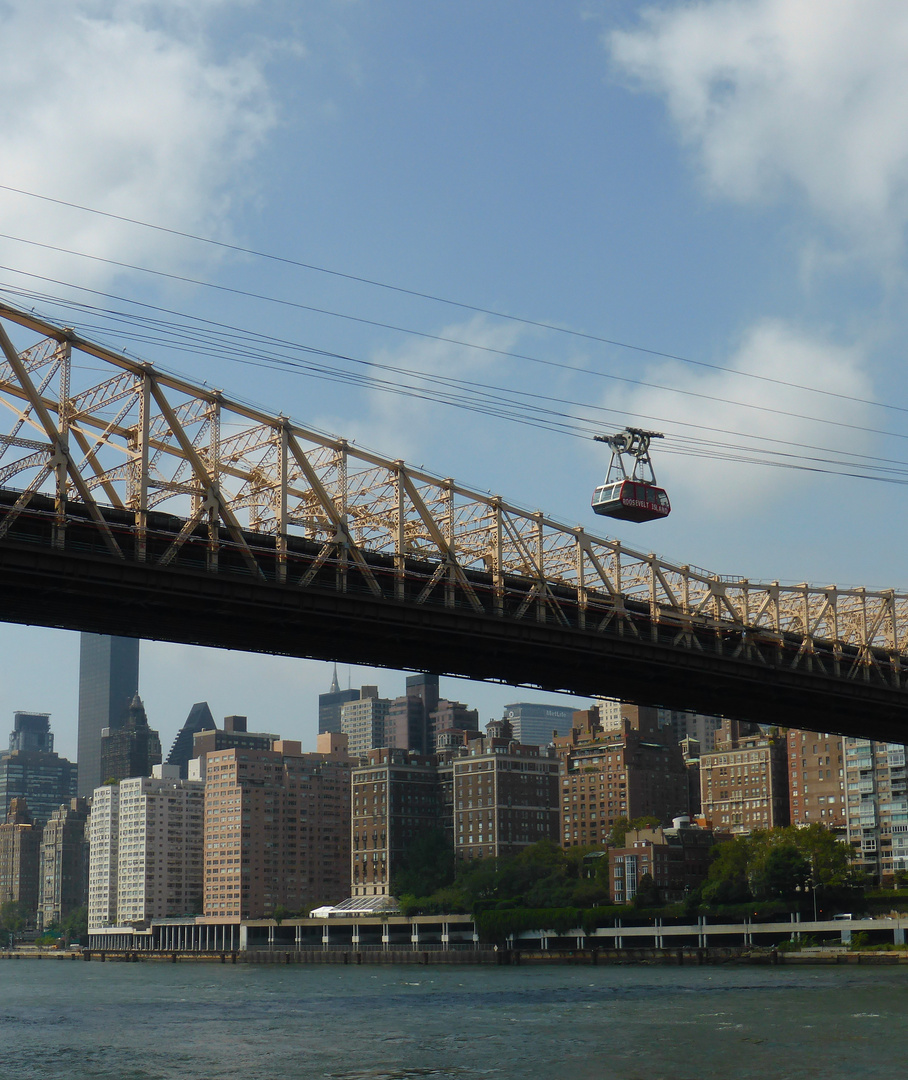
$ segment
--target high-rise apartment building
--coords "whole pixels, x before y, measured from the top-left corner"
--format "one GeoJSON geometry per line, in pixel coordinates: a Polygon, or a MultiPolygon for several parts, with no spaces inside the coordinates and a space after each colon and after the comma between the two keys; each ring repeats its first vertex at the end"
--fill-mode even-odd
{"type": "Polygon", "coordinates": [[[117,925],[117,882],[119,835],[119,785],[106,785],[95,789],[92,796],[90,817],[88,826],[89,845],[88,930],[117,925]]]}
{"type": "Polygon", "coordinates": [[[119,802],[117,872],[117,925],[135,925],[158,919],[201,913],[203,888],[203,815],[205,786],[202,782],[180,779],[178,766],[156,765],[153,776],[127,779],[119,783],[119,802]]]}
{"type": "Polygon", "coordinates": [[[700,755],[702,814],[713,827],[741,836],[757,830],[789,825],[788,756],[786,737],[763,732],[758,725],[725,719],[716,735],[715,752],[700,755]]]}
{"type": "Polygon", "coordinates": [[[659,726],[669,726],[679,744],[686,738],[696,739],[702,753],[709,753],[715,749],[715,736],[722,723],[721,717],[688,711],[658,709],[659,726]]]}
{"type": "Polygon", "coordinates": [[[832,734],[792,729],[787,732],[788,780],[791,824],[800,826],[818,823],[832,829],[844,829],[846,825],[846,807],[843,737],[832,734]]]}
{"type": "Polygon", "coordinates": [[[352,815],[351,890],[353,896],[383,896],[390,895],[395,877],[407,860],[412,843],[433,834],[460,860],[516,854],[527,846],[545,839],[558,839],[559,764],[547,749],[517,743],[506,720],[489,722],[485,737],[472,730],[451,728],[444,730],[436,755],[425,756],[400,748],[374,749],[366,755],[352,773],[352,815]]]}
{"type": "Polygon", "coordinates": [[[37,923],[39,889],[41,826],[34,824],[25,799],[13,798],[4,823],[0,824],[0,902],[13,902],[17,904],[20,916],[25,920],[27,927],[35,927],[37,923]]]}
{"type": "Polygon", "coordinates": [[[480,723],[478,710],[470,709],[466,704],[441,698],[429,717],[429,745],[433,753],[438,749],[438,736],[443,733],[455,731],[468,732],[474,737],[480,734],[480,723]]]}
{"type": "Polygon", "coordinates": [[[85,799],[73,798],[68,804],[62,805],[52,814],[44,827],[41,846],[39,921],[42,928],[60,922],[76,909],[86,905],[88,884],[89,840],[86,831],[88,816],[88,805],[85,799]]]}
{"type": "Polygon", "coordinates": [[[318,729],[319,733],[341,733],[341,706],[346,702],[358,700],[360,695],[359,691],[351,688],[342,690],[338,684],[337,669],[335,664],[331,687],[327,693],[318,695],[319,725],[318,729]]]}
{"type": "Polygon", "coordinates": [[[82,633],[80,655],[78,741],[78,796],[87,797],[104,782],[101,765],[101,741],[103,728],[115,729],[125,722],[130,704],[138,691],[139,639],[82,633]]]}
{"type": "Polygon", "coordinates": [[[343,734],[325,733],[318,736],[318,752],[304,754],[298,742],[276,740],[271,750],[234,748],[209,752],[206,761],[204,848],[204,915],[220,919],[267,918],[279,908],[305,912],[321,904],[335,904],[349,895],[350,867],[350,772],[352,764],[343,734]]]}
{"type": "Polygon", "coordinates": [[[516,855],[526,847],[542,840],[559,840],[559,763],[553,752],[535,745],[523,745],[515,741],[508,720],[488,722],[485,736],[471,741],[450,756],[454,851],[457,858],[469,860],[478,858],[516,855]]]}
{"type": "Polygon", "coordinates": [[[225,716],[223,730],[214,727],[197,732],[193,737],[193,748],[191,762],[194,758],[197,764],[198,778],[205,779],[204,764],[208,755],[216,751],[231,749],[240,749],[251,750],[255,749],[270,750],[274,742],[280,737],[273,733],[247,731],[248,721],[247,716],[237,715],[225,716]]]}
{"type": "Polygon", "coordinates": [[[562,736],[571,731],[574,709],[570,706],[545,703],[515,703],[505,706],[504,716],[510,723],[515,741],[529,745],[548,746],[552,741],[555,734],[562,736]]]}
{"type": "Polygon", "coordinates": [[[373,896],[390,895],[392,879],[405,861],[411,844],[419,838],[443,828],[441,812],[438,770],[434,759],[401,748],[384,748],[368,751],[365,762],[351,771],[351,895],[356,896],[373,896]]]}
{"type": "Polygon", "coordinates": [[[611,828],[618,819],[651,816],[666,825],[679,815],[688,813],[687,772],[680,749],[670,729],[660,727],[655,709],[622,703],[620,715],[612,715],[607,728],[600,722],[598,708],[575,712],[571,733],[555,738],[555,750],[562,763],[561,785],[562,789],[560,835],[562,846],[604,845],[611,828]]]}
{"type": "Polygon", "coordinates": [[[871,881],[879,885],[891,885],[895,872],[908,870],[908,778],[906,774],[906,746],[898,743],[883,743],[853,738],[844,738],[847,809],[847,837],[854,850],[854,866],[868,875],[871,881]]]}
{"type": "Polygon", "coordinates": [[[350,756],[357,757],[366,754],[370,749],[388,746],[387,718],[391,704],[390,700],[379,698],[377,686],[362,686],[358,699],[344,703],[341,707],[341,732],[347,736],[350,756]]]}
{"type": "Polygon", "coordinates": [[[216,725],[207,702],[200,702],[193,705],[183,725],[175,738],[165,764],[178,767],[182,779],[188,779],[188,763],[194,756],[194,736],[202,731],[211,730],[216,730],[216,725]]]}
{"type": "Polygon", "coordinates": [[[141,698],[136,694],[129,706],[124,722],[116,727],[103,729],[101,743],[101,770],[105,783],[115,782],[126,778],[150,776],[154,766],[161,764],[161,744],[158,732],[150,728],[141,698]]]}
{"type": "Polygon", "coordinates": [[[68,801],[75,795],[77,774],[76,765],[53,752],[53,735],[50,731],[48,714],[15,712],[14,730],[10,736],[10,751],[0,754],[0,816],[5,816],[14,798],[26,798],[29,812],[35,824],[43,825],[61,804],[68,801]]]}

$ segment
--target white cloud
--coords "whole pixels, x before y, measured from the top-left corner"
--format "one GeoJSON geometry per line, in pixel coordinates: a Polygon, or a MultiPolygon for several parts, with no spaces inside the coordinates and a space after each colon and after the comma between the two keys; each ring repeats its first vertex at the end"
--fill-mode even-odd
{"type": "Polygon", "coordinates": [[[658,478],[676,502],[716,520],[743,511],[745,515],[762,514],[778,497],[815,483],[815,474],[747,465],[710,457],[676,456],[669,451],[689,439],[752,447],[763,457],[767,450],[819,458],[818,468],[830,454],[793,445],[779,445],[771,440],[856,453],[867,452],[868,434],[835,424],[866,426],[869,408],[852,399],[872,399],[872,389],[862,369],[864,358],[861,348],[836,345],[779,320],[764,320],[749,328],[725,365],[729,370],[703,372],[668,363],[646,373],[647,380],[702,396],[683,396],[664,389],[642,388],[610,394],[606,405],[639,415],[641,427],[659,427],[667,436],[664,447],[655,442],[653,449],[658,478]],[[826,394],[781,386],[766,379],[809,386],[826,394]],[[665,426],[646,418],[671,417],[665,426]],[[759,376],[763,379],[741,378],[741,373],[759,376]]]}
{"type": "MultiPolygon", "coordinates": [[[[473,438],[500,432],[495,419],[450,407],[435,400],[437,394],[464,395],[458,388],[423,382],[415,378],[374,368],[369,374],[397,386],[409,385],[424,388],[425,398],[374,389],[367,391],[366,406],[341,420],[321,419],[318,426],[339,433],[390,458],[401,458],[431,470],[452,470],[461,459],[457,447],[467,445],[473,438]]],[[[515,323],[495,323],[485,316],[477,315],[467,321],[442,327],[437,336],[453,340],[443,341],[413,338],[398,348],[379,350],[372,358],[376,363],[445,378],[468,379],[483,383],[502,384],[495,376],[503,371],[506,359],[486,350],[513,351],[524,329],[515,323]],[[479,347],[473,348],[453,342],[469,342],[479,347]]]]}
{"type": "Polygon", "coordinates": [[[900,252],[908,214],[908,127],[904,120],[904,103],[908,95],[908,6],[897,0],[701,0],[693,3],[646,8],[637,29],[610,32],[606,41],[615,65],[642,88],[664,97],[683,139],[697,152],[706,180],[717,193],[742,202],[773,198],[793,187],[819,217],[846,235],[852,248],[889,255],[900,252]]]}
{"type": "MultiPolygon", "coordinates": [[[[7,105],[0,117],[0,183],[184,231],[226,237],[225,219],[235,200],[249,193],[249,178],[243,173],[276,120],[260,59],[250,56],[217,57],[205,18],[235,5],[235,0],[39,0],[11,0],[1,5],[4,62],[0,67],[0,94],[7,105]]],[[[139,264],[166,249],[170,269],[182,250],[173,238],[0,190],[0,213],[7,233],[104,257],[139,264]]],[[[109,279],[114,271],[102,266],[0,239],[0,264],[92,285],[109,279]]]]}

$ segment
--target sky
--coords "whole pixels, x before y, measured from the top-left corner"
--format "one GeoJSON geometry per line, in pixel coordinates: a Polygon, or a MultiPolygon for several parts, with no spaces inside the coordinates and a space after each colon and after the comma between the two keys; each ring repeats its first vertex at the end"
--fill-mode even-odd
{"type": "MultiPolygon", "coordinates": [[[[112,346],[324,430],[680,564],[753,579],[905,589],[906,388],[908,169],[908,8],[895,0],[716,0],[649,4],[616,0],[468,0],[446,5],[389,0],[0,0],[4,44],[0,146],[0,296],[112,346]],[[163,347],[83,307],[134,312],[161,308],[354,359],[493,385],[518,408],[523,422],[306,374],[163,347]],[[653,462],[674,507],[670,519],[645,525],[599,521],[588,506],[607,459],[591,435],[628,424],[663,431],[653,462]],[[528,425],[528,403],[554,410],[561,428],[528,425]]],[[[207,700],[215,716],[245,712],[251,727],[314,743],[318,693],[328,689],[333,671],[321,663],[145,643],[139,690],[167,749],[194,701],[207,700]]],[[[75,756],[79,637],[63,631],[1,625],[0,725],[18,709],[50,712],[59,751],[75,756]]],[[[441,692],[497,717],[506,702],[540,699],[535,691],[445,679],[441,692]]],[[[342,685],[378,682],[386,697],[403,693],[404,673],[341,668],[342,685]]]]}

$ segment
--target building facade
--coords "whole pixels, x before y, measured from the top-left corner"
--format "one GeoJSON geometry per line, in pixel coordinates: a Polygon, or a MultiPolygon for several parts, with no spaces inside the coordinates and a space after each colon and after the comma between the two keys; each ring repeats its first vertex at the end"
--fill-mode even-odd
{"type": "Polygon", "coordinates": [[[204,761],[211,752],[229,749],[260,750],[270,750],[273,744],[278,738],[277,734],[262,732],[248,732],[248,717],[240,715],[225,716],[223,729],[211,728],[195,733],[193,737],[193,748],[191,762],[196,764],[195,772],[199,774],[196,778],[204,778],[204,761]]]}
{"type": "Polygon", "coordinates": [[[174,740],[166,762],[167,766],[176,766],[182,779],[188,779],[188,763],[194,756],[194,736],[200,732],[216,730],[216,725],[207,702],[200,702],[193,705],[183,725],[174,740]]]}
{"type": "Polygon", "coordinates": [[[117,925],[117,881],[119,834],[119,785],[106,785],[95,789],[92,796],[90,817],[88,826],[89,842],[88,930],[117,925]]]}
{"type": "Polygon", "coordinates": [[[622,703],[620,717],[611,719],[609,728],[600,723],[598,708],[575,712],[571,733],[555,738],[555,750],[561,761],[561,808],[560,839],[563,846],[604,846],[613,825],[623,817],[629,820],[650,816],[667,825],[677,816],[688,813],[688,775],[680,749],[670,729],[660,727],[655,709],[622,703]]]}
{"type": "Polygon", "coordinates": [[[715,749],[715,736],[722,723],[721,717],[688,711],[667,710],[661,709],[658,712],[660,726],[669,726],[679,744],[686,738],[696,739],[702,752],[709,753],[715,749]]]}
{"type": "Polygon", "coordinates": [[[128,778],[150,776],[154,767],[161,764],[162,759],[160,738],[157,731],[150,728],[141,698],[136,694],[129,706],[125,721],[115,728],[105,728],[102,733],[101,746],[101,769],[105,784],[128,778]]]}
{"type": "Polygon", "coordinates": [[[125,722],[130,703],[138,692],[139,639],[82,633],[80,648],[78,739],[78,796],[87,797],[104,782],[101,765],[101,741],[103,728],[113,729],[125,722]]]}
{"type": "Polygon", "coordinates": [[[386,896],[391,894],[391,881],[405,861],[411,845],[417,838],[443,830],[438,771],[435,760],[401,748],[382,748],[369,751],[366,761],[353,769],[351,776],[351,896],[386,896]]]}
{"type": "Polygon", "coordinates": [[[514,739],[522,744],[547,746],[552,742],[554,735],[564,736],[571,731],[574,710],[572,707],[546,703],[523,703],[507,704],[504,709],[504,717],[510,723],[514,739]]]}
{"type": "Polygon", "coordinates": [[[847,810],[844,759],[844,739],[838,735],[791,729],[787,733],[788,777],[791,824],[798,825],[820,824],[834,830],[846,829],[847,810]]]}
{"type": "Polygon", "coordinates": [[[387,719],[391,704],[391,700],[378,697],[378,687],[369,685],[361,688],[359,698],[345,703],[341,706],[341,731],[347,738],[350,755],[357,758],[368,753],[372,748],[380,748],[388,745],[387,719]]]}
{"type": "Polygon", "coordinates": [[[153,776],[127,779],[119,784],[119,802],[117,870],[117,924],[122,926],[145,924],[153,920],[201,913],[203,885],[203,832],[204,786],[203,782],[180,779],[178,767],[156,765],[153,776]]]}
{"type": "Polygon", "coordinates": [[[764,732],[755,724],[725,720],[716,736],[715,752],[700,755],[700,770],[702,814],[714,828],[740,835],[789,824],[788,759],[787,739],[783,736],[764,732]]]}
{"type": "Polygon", "coordinates": [[[18,905],[19,915],[24,919],[27,929],[37,926],[39,892],[41,827],[33,822],[25,799],[13,798],[4,823],[0,824],[0,903],[12,902],[18,905]]]}
{"type": "Polygon", "coordinates": [[[89,850],[89,838],[87,834],[88,806],[87,799],[74,798],[67,804],[58,807],[44,826],[41,845],[40,887],[39,892],[39,924],[43,927],[60,922],[76,909],[86,905],[88,884],[89,850]]]}
{"type": "Polygon", "coordinates": [[[341,733],[341,706],[348,701],[358,700],[360,691],[350,688],[342,690],[338,684],[337,669],[335,665],[331,687],[327,693],[318,695],[319,720],[318,733],[341,733]]]}
{"type": "Polygon", "coordinates": [[[77,780],[77,765],[53,752],[53,735],[50,731],[49,715],[17,712],[14,719],[14,729],[10,736],[10,751],[0,754],[0,815],[5,816],[14,798],[23,798],[27,800],[30,815],[35,823],[43,825],[60,805],[75,796],[77,780]]]}
{"type": "Polygon", "coordinates": [[[714,838],[712,830],[693,825],[684,817],[675,820],[671,828],[650,828],[627,831],[623,846],[609,849],[611,901],[616,904],[628,904],[633,902],[641,879],[646,873],[652,877],[660,903],[679,903],[707,880],[714,838]]]}
{"type": "Polygon", "coordinates": [[[543,840],[559,840],[559,763],[553,752],[534,745],[523,745],[515,741],[508,720],[488,722],[485,736],[472,740],[450,756],[454,854],[460,860],[516,855],[528,846],[543,840]]]}
{"type": "Polygon", "coordinates": [[[846,817],[847,839],[854,851],[854,867],[864,872],[875,885],[892,886],[896,872],[908,871],[908,778],[906,774],[906,749],[903,744],[874,742],[862,739],[844,738],[844,744],[847,809],[846,817]]]}
{"type": "Polygon", "coordinates": [[[318,752],[304,754],[298,742],[275,740],[272,750],[231,748],[208,753],[206,763],[204,843],[204,916],[225,920],[269,917],[278,909],[306,912],[319,904],[334,904],[349,896],[350,870],[350,775],[352,763],[343,734],[325,733],[318,736],[318,752]]]}

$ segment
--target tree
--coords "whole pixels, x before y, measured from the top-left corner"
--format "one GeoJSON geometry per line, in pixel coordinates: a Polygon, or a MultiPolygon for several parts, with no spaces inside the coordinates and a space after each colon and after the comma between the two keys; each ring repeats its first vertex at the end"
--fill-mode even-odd
{"type": "Polygon", "coordinates": [[[658,827],[661,823],[659,819],[650,815],[646,815],[633,819],[622,817],[616,818],[611,828],[607,840],[608,847],[624,847],[627,831],[658,827]]]}
{"type": "Polygon", "coordinates": [[[795,844],[788,842],[768,846],[766,852],[759,852],[762,857],[750,873],[751,889],[756,899],[793,899],[810,879],[811,867],[809,860],[800,852],[795,844]]]}
{"type": "Polygon", "coordinates": [[[20,932],[26,925],[25,919],[22,914],[20,905],[18,901],[8,900],[0,904],[0,931],[5,931],[7,934],[20,932]]]}
{"type": "Polygon", "coordinates": [[[436,829],[423,832],[409,844],[400,866],[391,883],[391,893],[398,897],[405,895],[416,897],[425,897],[451,884],[455,875],[455,863],[453,850],[443,830],[436,829]]]}
{"type": "Polygon", "coordinates": [[[633,907],[638,908],[655,907],[661,903],[661,897],[653,876],[649,873],[644,873],[640,878],[637,884],[637,890],[633,900],[633,907]]]}
{"type": "Polygon", "coordinates": [[[61,926],[64,937],[70,942],[83,942],[87,936],[88,926],[88,917],[87,908],[83,906],[74,909],[62,919],[61,926]]]}
{"type": "Polygon", "coordinates": [[[712,862],[709,868],[707,881],[702,888],[701,894],[704,902],[722,904],[743,902],[752,898],[748,877],[748,873],[751,850],[751,838],[738,837],[718,844],[713,849],[712,862]]]}

